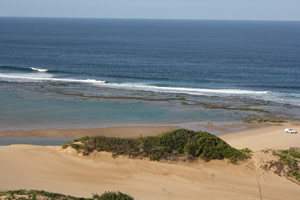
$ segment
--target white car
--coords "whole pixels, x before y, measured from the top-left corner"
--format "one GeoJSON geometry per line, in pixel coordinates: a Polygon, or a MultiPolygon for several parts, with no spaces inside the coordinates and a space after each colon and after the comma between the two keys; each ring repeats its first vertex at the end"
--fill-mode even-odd
{"type": "Polygon", "coordinates": [[[298,132],[295,130],[290,128],[286,128],[285,131],[287,133],[296,134],[298,132]]]}

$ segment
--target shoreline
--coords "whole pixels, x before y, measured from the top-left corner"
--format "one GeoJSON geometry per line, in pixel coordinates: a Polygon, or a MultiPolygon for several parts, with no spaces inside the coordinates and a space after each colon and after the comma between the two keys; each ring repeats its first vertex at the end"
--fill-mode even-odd
{"type": "Polygon", "coordinates": [[[216,122],[212,125],[208,125],[207,122],[190,122],[188,123],[182,123],[151,126],[111,126],[102,128],[80,129],[46,129],[20,130],[12,131],[8,130],[0,132],[0,141],[2,140],[1,146],[5,146],[15,144],[26,144],[59,146],[62,143],[86,136],[100,136],[124,138],[136,138],[141,136],[145,137],[158,135],[162,133],[182,128],[198,131],[206,131],[216,135],[227,142],[230,145],[237,149],[248,148],[254,151],[265,149],[288,149],[291,147],[300,147],[300,134],[289,134],[284,132],[284,128],[292,128],[300,132],[300,122],[290,122],[277,124],[273,123],[247,123],[225,122],[216,122]],[[50,139],[56,139],[58,143],[55,143],[50,139]]]}
{"type": "Polygon", "coordinates": [[[180,127],[174,126],[120,126],[118,127],[95,128],[89,129],[35,129],[27,131],[23,130],[19,130],[13,131],[8,130],[0,132],[0,138],[5,137],[12,137],[21,138],[33,136],[33,137],[48,138],[78,138],[86,136],[94,136],[101,135],[109,137],[139,137],[141,132],[143,133],[143,136],[152,136],[162,133],[160,132],[165,132],[173,130],[180,127]]]}
{"type": "Polygon", "coordinates": [[[94,136],[101,135],[111,137],[132,138],[141,136],[155,136],[162,133],[181,128],[189,129],[197,131],[206,131],[216,135],[219,135],[241,130],[257,127],[264,126],[261,124],[254,123],[232,122],[213,122],[213,124],[209,124],[205,121],[200,122],[187,122],[166,124],[156,125],[130,125],[126,126],[122,125],[118,126],[108,126],[97,128],[90,128],[50,129],[43,129],[21,130],[8,130],[0,131],[0,139],[5,137],[22,138],[30,137],[47,138],[64,138],[73,139],[82,137],[87,136],[94,136]]]}
{"type": "MultiPolygon", "coordinates": [[[[145,92],[145,91],[125,93],[120,90],[92,88],[89,90],[83,85],[71,87],[66,87],[59,85],[54,85],[50,87],[41,88],[37,85],[24,85],[20,84],[20,91],[15,89],[3,90],[7,88],[0,88],[4,93],[0,99],[3,103],[3,111],[0,123],[1,128],[0,132],[8,130],[53,129],[81,129],[100,128],[106,126],[116,126],[139,125],[141,124],[146,126],[172,124],[184,122],[185,123],[210,120],[219,121],[234,121],[239,122],[251,115],[263,116],[268,116],[270,121],[274,119],[299,120],[298,114],[300,110],[300,107],[269,102],[249,98],[240,97],[204,96],[177,94],[145,92]],[[112,99],[100,99],[89,94],[90,92],[103,95],[107,98],[112,99]],[[65,90],[69,91],[68,95],[55,93],[56,90],[61,91],[65,90]],[[83,96],[77,95],[82,92],[83,96]]],[[[213,132],[213,134],[218,134],[223,133],[223,130],[213,132]]]]}
{"type": "Polygon", "coordinates": [[[265,124],[260,127],[255,127],[248,129],[226,133],[219,135],[220,138],[224,140],[230,145],[238,149],[247,148],[247,147],[254,151],[257,151],[265,149],[278,149],[276,150],[284,149],[288,149],[291,147],[300,147],[300,123],[290,122],[285,123],[277,124],[265,124]],[[284,128],[291,128],[297,130],[298,132],[297,134],[293,134],[285,133],[284,128]]]}

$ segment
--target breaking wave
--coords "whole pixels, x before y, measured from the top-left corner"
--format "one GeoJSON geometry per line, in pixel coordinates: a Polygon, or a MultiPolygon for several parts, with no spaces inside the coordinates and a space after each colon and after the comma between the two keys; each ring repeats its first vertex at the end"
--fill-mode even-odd
{"type": "Polygon", "coordinates": [[[26,67],[10,66],[0,66],[0,70],[1,69],[12,71],[25,72],[49,72],[53,73],[54,72],[58,72],[57,70],[53,70],[40,68],[32,67],[26,67]]]}
{"type": "Polygon", "coordinates": [[[44,69],[36,68],[31,67],[30,69],[34,70],[32,71],[44,72],[48,72],[49,70],[48,69],[44,69]]]}
{"type": "Polygon", "coordinates": [[[106,82],[104,81],[99,81],[92,79],[78,79],[60,78],[53,78],[53,76],[51,75],[35,76],[37,75],[31,74],[26,75],[22,74],[23,75],[15,74],[0,74],[0,79],[2,79],[2,81],[15,82],[26,82],[30,81],[43,82],[47,81],[52,82],[63,82],[80,83],[99,84],[106,82]]]}
{"type": "Polygon", "coordinates": [[[148,85],[136,83],[120,83],[108,82],[103,80],[89,79],[83,79],[61,78],[56,78],[49,74],[42,74],[37,76],[34,74],[0,74],[0,78],[2,81],[17,82],[15,81],[22,82],[26,82],[31,81],[42,82],[46,81],[55,82],[61,82],[80,83],[91,84],[104,87],[119,89],[131,90],[150,91],[155,92],[178,93],[182,93],[194,95],[201,95],[224,94],[231,95],[248,94],[256,94],[256,95],[268,93],[270,91],[254,91],[250,90],[230,89],[213,89],[195,88],[173,87],[163,87],[152,85],[148,85]]]}

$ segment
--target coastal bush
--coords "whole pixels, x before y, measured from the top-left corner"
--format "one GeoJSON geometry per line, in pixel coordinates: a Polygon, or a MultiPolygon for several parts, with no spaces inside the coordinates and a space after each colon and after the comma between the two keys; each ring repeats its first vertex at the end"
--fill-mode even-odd
{"type": "Polygon", "coordinates": [[[286,155],[289,155],[295,158],[300,158],[300,152],[299,152],[292,150],[282,150],[281,152],[286,155]]]}
{"type": "Polygon", "coordinates": [[[7,196],[7,197],[3,199],[19,199],[17,200],[24,199],[63,199],[80,200],[85,198],[78,198],[57,193],[52,193],[41,190],[26,190],[22,189],[20,190],[15,190],[3,192],[0,192],[0,200],[2,196],[7,196]]]}
{"type": "Polygon", "coordinates": [[[300,158],[300,152],[298,152],[291,150],[283,150],[279,153],[280,161],[281,161],[288,166],[289,171],[289,175],[295,178],[296,178],[297,181],[300,182],[300,169],[298,164],[298,160],[296,160],[300,158]]]}
{"type": "Polygon", "coordinates": [[[62,148],[65,149],[69,146],[66,144],[62,144],[62,148]]]}
{"type": "Polygon", "coordinates": [[[87,155],[95,150],[98,151],[104,151],[111,152],[113,157],[120,155],[125,155],[131,157],[149,157],[150,160],[177,160],[177,158],[183,158],[186,154],[185,158],[195,159],[199,157],[206,160],[215,159],[223,159],[225,158],[230,160],[230,162],[235,163],[239,160],[243,160],[249,158],[246,154],[234,148],[233,148],[224,141],[218,137],[209,133],[200,131],[195,131],[184,129],[178,129],[173,131],[167,132],[157,136],[139,137],[135,139],[106,137],[105,136],[85,137],[73,141],[77,142],[81,142],[81,144],[67,143],[63,145],[69,145],[85,155],[87,155]]]}
{"type": "Polygon", "coordinates": [[[89,136],[85,136],[79,139],[76,139],[73,141],[77,142],[81,142],[85,141],[89,139],[89,136]]]}
{"type": "Polygon", "coordinates": [[[274,168],[275,169],[275,173],[280,174],[278,175],[282,174],[289,177],[298,182],[300,182],[300,167],[298,162],[300,157],[300,152],[295,151],[291,150],[282,150],[278,151],[273,151],[272,154],[276,156],[279,156],[279,160],[277,161],[271,161],[267,164],[269,165],[268,169],[274,168]]]}
{"type": "Polygon", "coordinates": [[[93,199],[96,200],[133,200],[133,198],[132,197],[127,195],[120,192],[106,192],[100,196],[96,194],[93,195],[93,199]]]}
{"type": "Polygon", "coordinates": [[[251,158],[253,151],[251,149],[247,148],[244,148],[240,150],[240,151],[244,153],[249,157],[247,158],[251,158]]]}
{"type": "MultiPolygon", "coordinates": [[[[81,146],[78,144],[73,144],[75,143],[71,144],[71,147],[78,151],[79,151],[79,150],[81,146]]],[[[64,147],[64,146],[63,145],[63,147],[64,147]]]]}
{"type": "Polygon", "coordinates": [[[199,132],[184,129],[180,129],[166,133],[165,133],[156,137],[151,137],[145,138],[143,145],[143,149],[146,154],[146,156],[150,156],[150,159],[153,160],[167,159],[174,151],[178,154],[190,154],[194,158],[200,157],[207,160],[214,159],[221,159],[226,158],[233,162],[240,160],[246,159],[247,156],[243,153],[229,146],[227,143],[216,136],[206,132],[197,131],[199,132]]]}
{"type": "Polygon", "coordinates": [[[8,199],[29,200],[43,199],[60,200],[134,200],[131,196],[124,194],[120,192],[106,192],[101,195],[95,194],[94,193],[92,198],[88,198],[76,197],[73,196],[56,193],[47,192],[42,190],[26,190],[23,189],[19,190],[15,190],[0,192],[0,199],[8,199]]]}

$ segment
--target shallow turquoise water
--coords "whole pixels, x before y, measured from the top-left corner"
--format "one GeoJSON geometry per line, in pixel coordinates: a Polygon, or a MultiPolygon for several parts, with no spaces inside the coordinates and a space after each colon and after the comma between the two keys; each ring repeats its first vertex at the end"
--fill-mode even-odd
{"type": "Polygon", "coordinates": [[[184,106],[167,102],[156,102],[117,100],[84,100],[80,98],[60,96],[55,97],[46,93],[30,92],[2,92],[0,96],[0,106],[1,110],[0,121],[1,130],[10,129],[24,129],[47,128],[87,128],[116,125],[160,124],[182,122],[212,120],[219,121],[237,121],[242,118],[242,114],[234,111],[205,109],[195,106],[184,106]]]}

